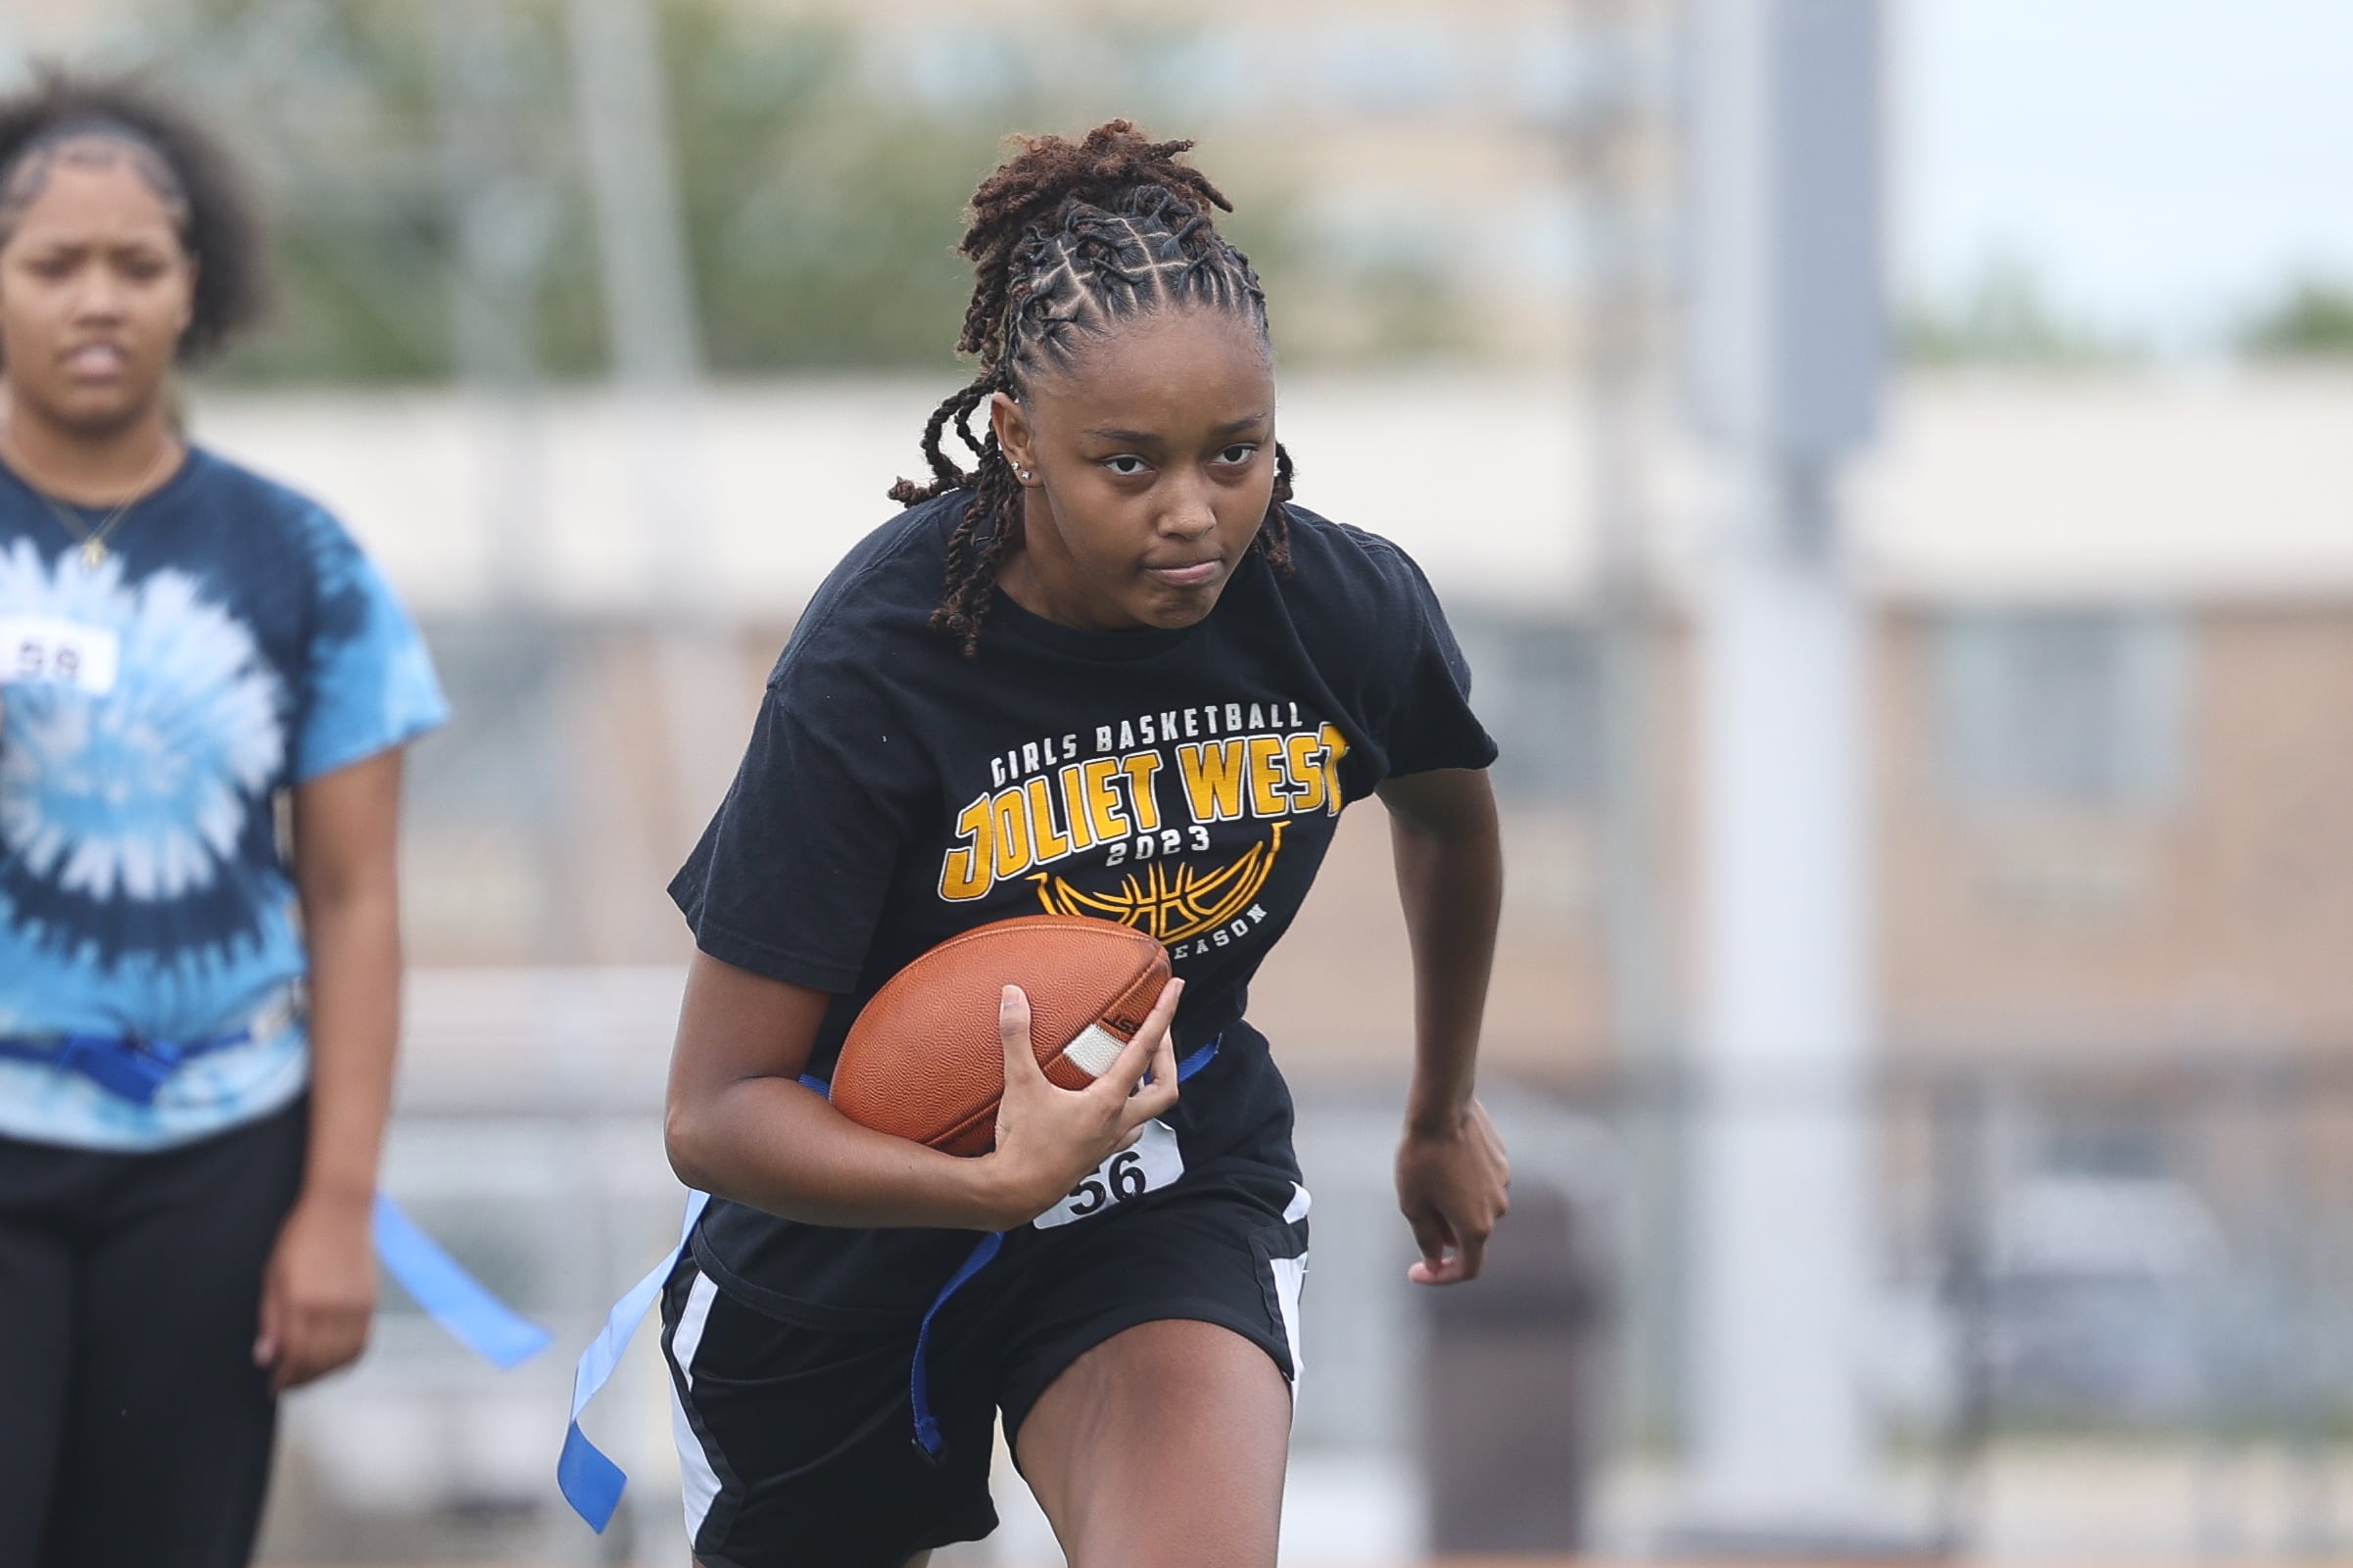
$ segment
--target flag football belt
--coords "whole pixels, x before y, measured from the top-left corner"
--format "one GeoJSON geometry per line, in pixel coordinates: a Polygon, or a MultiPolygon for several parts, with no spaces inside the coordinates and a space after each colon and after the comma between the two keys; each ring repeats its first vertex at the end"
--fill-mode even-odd
{"type": "Polygon", "coordinates": [[[110,1092],[142,1107],[152,1106],[165,1082],[180,1068],[205,1056],[274,1036],[298,1021],[305,1013],[299,987],[287,986],[238,1029],[190,1040],[174,1041],[142,1036],[74,1031],[49,1035],[0,1036],[0,1059],[27,1062],[76,1073],[110,1092]]]}
{"type": "MultiPolygon", "coordinates": [[[[379,1191],[372,1202],[371,1238],[380,1262],[427,1314],[469,1349],[503,1370],[521,1363],[552,1342],[549,1331],[521,1316],[480,1283],[387,1196],[379,1191]]],[[[289,984],[238,1029],[187,1041],[79,1032],[31,1036],[0,1036],[0,1059],[24,1061],[73,1072],[136,1106],[153,1106],[164,1083],[186,1064],[241,1045],[270,1039],[306,1017],[302,987],[289,984]]]]}
{"type": "MultiPolygon", "coordinates": [[[[614,1306],[597,1339],[582,1354],[576,1365],[569,1425],[557,1463],[557,1487],[573,1509],[600,1534],[607,1528],[627,1482],[626,1472],[584,1435],[579,1421],[584,1408],[611,1378],[626,1348],[687,1248],[710,1195],[690,1190],[678,1244],[614,1306]]],[[[910,1373],[915,1447],[936,1464],[943,1458],[946,1448],[929,1403],[928,1353],[934,1321],[948,1301],[998,1255],[1005,1233],[985,1233],[936,1296],[921,1321],[910,1373]]],[[[1177,1082],[1187,1081],[1217,1056],[1222,1035],[1193,1050],[1177,1064],[1177,1082]]],[[[821,1097],[831,1094],[828,1080],[804,1074],[799,1081],[821,1097]]]]}

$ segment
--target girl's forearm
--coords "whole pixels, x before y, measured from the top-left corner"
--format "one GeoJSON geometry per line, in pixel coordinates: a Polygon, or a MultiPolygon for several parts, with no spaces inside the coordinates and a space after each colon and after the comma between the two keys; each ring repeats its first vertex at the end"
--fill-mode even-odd
{"type": "Polygon", "coordinates": [[[1415,974],[1415,1064],[1407,1110],[1410,1122],[1434,1128],[1453,1124],[1468,1104],[1474,1090],[1475,1061],[1500,915],[1503,874],[1500,835],[1483,776],[1471,775],[1472,783],[1437,784],[1404,792],[1391,799],[1393,853],[1415,974]]]}
{"type": "Polygon", "coordinates": [[[305,905],[305,924],[311,958],[312,1109],[304,1196],[365,1203],[375,1192],[391,1100],[399,1028],[401,956],[397,895],[389,886],[305,905]]]}

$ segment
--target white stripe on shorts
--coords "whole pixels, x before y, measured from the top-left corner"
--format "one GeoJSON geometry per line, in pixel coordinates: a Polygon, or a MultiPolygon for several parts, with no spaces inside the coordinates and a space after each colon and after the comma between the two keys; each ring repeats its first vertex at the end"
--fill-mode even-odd
{"type": "MultiPolygon", "coordinates": [[[[672,1425],[680,1462],[686,1529],[690,1548],[698,1533],[721,1487],[719,1479],[690,1422],[675,1379],[671,1384],[672,1425]]],[[[717,1292],[709,1278],[696,1271],[671,1344],[672,1354],[691,1391],[695,1356],[717,1292]]]]}
{"type": "MultiPolygon", "coordinates": [[[[1291,1388],[1295,1400],[1304,1369],[1301,1336],[1301,1299],[1309,1256],[1304,1252],[1296,1259],[1270,1258],[1269,1262],[1276,1292],[1292,1367],[1291,1388]]],[[[1308,1215],[1313,1202],[1304,1186],[1294,1183],[1294,1194],[1283,1213],[1285,1223],[1297,1223],[1308,1215]]]]}

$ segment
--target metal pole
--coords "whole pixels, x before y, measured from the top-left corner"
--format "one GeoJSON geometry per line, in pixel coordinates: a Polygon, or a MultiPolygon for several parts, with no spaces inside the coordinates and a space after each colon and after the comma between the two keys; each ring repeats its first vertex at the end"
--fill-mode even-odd
{"type": "Polygon", "coordinates": [[[1871,1283],[1871,1162],[1864,1088],[1871,1022],[1866,901],[1863,623],[1840,552],[1831,483],[1838,459],[1869,439],[1880,372],[1877,210],[1877,6],[1870,0],[1693,0],[1691,23],[1692,332],[1702,421],[1720,451],[1728,500],[1702,595],[1700,977],[1695,1058],[1704,1101],[1695,1125],[1692,1417],[1686,1537],[1724,1548],[1855,1550],[1889,1536],[1875,1513],[1873,1442],[1859,1364],[1871,1283]]]}
{"type": "Polygon", "coordinates": [[[1820,475],[1749,463],[1741,504],[1751,524],[1716,563],[1702,648],[1705,766],[1701,1050],[1704,1060],[1695,1167],[1697,1482],[1700,1506],[1735,1535],[1841,1534],[1867,1508],[1869,1455],[1857,1356],[1870,1275],[1861,1071],[1868,1044],[1862,950],[1858,626],[1843,585],[1786,543],[1823,524],[1820,475]]]}
{"type": "MultiPolygon", "coordinates": [[[[532,321],[551,240],[553,201],[543,178],[530,169],[514,103],[518,42],[511,14],[468,0],[435,0],[430,25],[438,170],[454,235],[449,279],[450,339],[468,409],[465,424],[473,471],[471,536],[482,542],[488,597],[500,609],[503,635],[548,637],[545,504],[548,486],[540,368],[532,321]]],[[[588,936],[568,863],[578,812],[576,788],[550,802],[531,844],[532,957],[545,961],[579,949],[588,936]]],[[[502,660],[491,676],[493,713],[519,711],[544,700],[541,660],[502,660]]]]}
{"type": "Polygon", "coordinates": [[[477,533],[489,543],[492,593],[501,602],[531,601],[541,581],[536,567],[545,482],[538,421],[539,378],[531,322],[551,203],[540,183],[520,168],[508,108],[511,38],[502,13],[461,0],[436,0],[432,31],[438,161],[456,241],[450,285],[451,342],[468,397],[481,401],[485,417],[472,422],[480,474],[477,533]]]}
{"type": "Polygon", "coordinates": [[[1952,1404],[1943,1442],[1931,1546],[1945,1556],[1965,1555],[1977,1546],[1988,1502],[1987,1464],[1994,1412],[1991,1371],[1991,1213],[1995,1186],[1991,1149],[1989,1096],[1985,1083],[1975,1078],[1941,1074],[1930,1086],[1936,1164],[1938,1267],[1932,1277],[1952,1314],[1952,1404]]]}
{"type": "Polygon", "coordinates": [[[651,593],[654,651],[671,780],[669,842],[652,846],[658,858],[671,859],[694,841],[721,796],[740,746],[745,719],[734,703],[726,604],[713,599],[711,512],[691,407],[698,389],[699,360],[682,204],[676,187],[658,30],[647,0],[567,0],[574,92],[596,221],[624,446],[651,593]]]}
{"type": "Polygon", "coordinates": [[[1640,0],[1578,0],[1580,45],[1599,65],[1577,118],[1574,140],[1593,263],[1584,322],[1593,481],[1590,497],[1597,547],[1593,623],[1599,679],[1598,916],[1607,978],[1610,1040],[1619,1065],[1641,1091],[1629,1125],[1640,1250],[1630,1259],[1639,1276],[1633,1292],[1649,1308],[1628,1318],[1629,1405],[1642,1430],[1671,1429],[1682,1399],[1679,1374],[1685,1303],[1682,1233],[1684,1141],[1678,1108],[1657,1092],[1678,1079],[1680,1054],[1658,844],[1665,781],[1656,739],[1659,732],[1659,612],[1645,553],[1648,508],[1642,487],[1641,405],[1650,360],[1651,276],[1633,162],[1648,121],[1635,72],[1640,57],[1640,0]]]}
{"type": "Polygon", "coordinates": [[[688,392],[698,371],[695,307],[684,238],[683,208],[676,186],[658,30],[646,0],[567,0],[576,105],[587,161],[616,369],[623,385],[644,391],[688,392]]]}
{"type": "MultiPolygon", "coordinates": [[[[710,602],[708,505],[692,410],[699,376],[695,309],[684,241],[684,214],[676,187],[657,26],[646,0],[567,0],[575,102],[596,221],[626,463],[652,591],[652,631],[659,677],[659,732],[666,743],[671,784],[669,842],[643,845],[655,859],[676,862],[715,806],[743,734],[742,716],[733,711],[724,610],[710,602]]],[[[659,1543],[678,1543],[683,1528],[676,1491],[640,1483],[625,1494],[634,1554],[648,1561],[659,1543]]],[[[663,1474],[668,1436],[646,1421],[635,1435],[639,1475],[663,1474]]]]}

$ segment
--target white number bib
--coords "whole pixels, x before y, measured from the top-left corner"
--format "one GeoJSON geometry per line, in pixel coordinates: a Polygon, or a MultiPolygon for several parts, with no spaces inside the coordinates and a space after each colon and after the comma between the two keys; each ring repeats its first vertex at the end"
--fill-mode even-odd
{"type": "Polygon", "coordinates": [[[100,696],[114,689],[120,664],[120,636],[112,629],[54,617],[0,613],[0,684],[37,684],[69,687],[100,696]]]}
{"type": "Polygon", "coordinates": [[[1077,1186],[1067,1198],[1033,1221],[1034,1228],[1049,1229],[1089,1218],[1176,1182],[1185,1169],[1175,1131],[1157,1119],[1145,1123],[1135,1144],[1114,1154],[1077,1186]]]}

